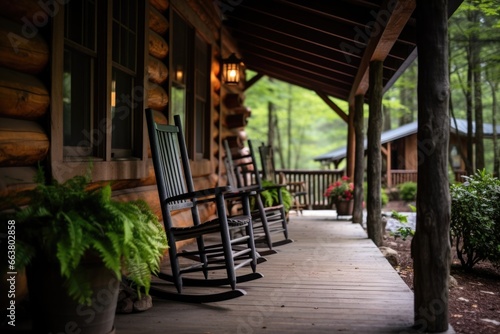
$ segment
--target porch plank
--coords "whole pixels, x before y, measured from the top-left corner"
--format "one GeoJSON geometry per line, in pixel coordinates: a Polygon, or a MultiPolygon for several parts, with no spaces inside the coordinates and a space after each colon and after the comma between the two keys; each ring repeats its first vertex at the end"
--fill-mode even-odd
{"type": "MultiPolygon", "coordinates": [[[[397,333],[412,332],[410,327],[413,323],[413,293],[367,237],[361,226],[344,221],[337,221],[332,217],[310,216],[293,216],[289,225],[290,237],[296,242],[278,247],[278,253],[267,257],[268,261],[258,265],[258,271],[265,275],[263,279],[239,284],[238,288],[246,289],[247,295],[233,300],[210,304],[189,304],[155,299],[153,308],[143,313],[117,316],[115,324],[117,332],[122,334],[143,333],[274,333],[397,333]]],[[[187,294],[198,288],[186,287],[187,294]]],[[[447,333],[455,333],[451,328],[447,333]]]]}

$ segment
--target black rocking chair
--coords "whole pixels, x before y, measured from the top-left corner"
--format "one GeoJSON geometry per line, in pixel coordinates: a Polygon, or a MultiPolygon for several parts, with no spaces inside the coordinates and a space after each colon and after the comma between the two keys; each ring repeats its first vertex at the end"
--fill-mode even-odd
{"type": "Polygon", "coordinates": [[[236,284],[264,277],[256,269],[258,255],[255,249],[251,217],[249,215],[227,216],[224,195],[231,187],[220,187],[195,191],[179,115],[174,117],[175,125],[162,125],[155,123],[152,109],[146,109],[146,115],[153,161],[166,235],[168,240],[171,274],[161,271],[157,278],[176,284],[177,293],[162,289],[162,284],[153,284],[150,291],[152,295],[165,299],[196,303],[215,302],[234,298],[247,294],[244,290],[236,289],[236,284]],[[183,294],[183,286],[215,287],[229,285],[232,290],[220,292],[197,294],[183,294]],[[201,223],[197,205],[216,203],[217,218],[201,223]],[[186,227],[177,227],[173,225],[172,214],[178,210],[190,212],[193,224],[186,227]],[[196,238],[196,249],[183,251],[177,249],[176,242],[196,238]],[[226,274],[223,278],[208,278],[208,272],[214,270],[225,270],[226,274]],[[251,265],[252,273],[236,277],[236,270],[247,265],[251,265]],[[230,238],[232,228],[246,233],[236,238],[230,238]],[[186,273],[203,272],[203,277],[185,277],[186,273]],[[181,265],[179,258],[185,259],[181,265]]]}
{"type": "Polygon", "coordinates": [[[234,154],[231,150],[227,141],[224,142],[226,153],[225,161],[227,170],[233,170],[236,180],[236,184],[231,184],[232,180],[228,177],[229,185],[238,189],[251,189],[255,191],[254,202],[254,209],[251,213],[256,243],[265,243],[269,249],[269,253],[263,252],[259,254],[268,254],[275,253],[273,247],[293,242],[288,236],[287,219],[279,185],[271,186],[264,186],[260,175],[251,140],[248,140],[248,146],[249,152],[242,154],[234,154]],[[278,189],[279,199],[279,203],[275,205],[266,207],[262,200],[261,193],[272,188],[278,189]],[[273,241],[272,235],[283,233],[284,239],[277,241],[273,241]]]}

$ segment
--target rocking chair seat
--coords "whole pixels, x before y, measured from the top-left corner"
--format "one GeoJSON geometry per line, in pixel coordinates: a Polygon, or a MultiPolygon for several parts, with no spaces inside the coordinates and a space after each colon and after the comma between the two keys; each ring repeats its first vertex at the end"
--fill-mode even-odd
{"type": "MultiPolygon", "coordinates": [[[[193,238],[193,236],[200,236],[209,233],[217,233],[220,229],[220,220],[216,218],[198,225],[194,225],[183,227],[172,227],[171,232],[176,236],[176,240],[183,240],[193,238]]],[[[229,228],[243,227],[247,226],[251,218],[250,217],[241,215],[241,216],[228,217],[227,221],[229,228]]]]}

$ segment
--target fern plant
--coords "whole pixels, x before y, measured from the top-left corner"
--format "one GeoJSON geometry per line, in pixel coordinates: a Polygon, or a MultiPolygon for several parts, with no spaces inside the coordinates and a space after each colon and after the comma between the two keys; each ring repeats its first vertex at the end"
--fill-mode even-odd
{"type": "Polygon", "coordinates": [[[54,182],[47,186],[40,168],[37,177],[37,187],[29,192],[30,204],[27,208],[19,209],[9,216],[16,221],[16,269],[22,269],[36,259],[41,258],[59,266],[61,275],[65,280],[68,294],[81,304],[91,305],[92,291],[90,285],[85,279],[83,262],[85,257],[98,256],[106,267],[113,272],[119,280],[124,272],[127,277],[147,294],[150,287],[151,274],[159,271],[160,261],[167,247],[166,236],[162,226],[144,201],[126,202],[119,202],[111,199],[111,187],[107,185],[101,188],[88,191],[90,176],[77,176],[63,183],[54,182]]]}
{"type": "MultiPolygon", "coordinates": [[[[282,201],[283,199],[283,205],[285,209],[285,213],[289,211],[291,207],[293,199],[289,191],[285,187],[277,185],[270,181],[266,180],[262,180],[262,186],[265,190],[260,193],[263,203],[265,207],[269,207],[274,206],[280,204],[279,197],[279,191],[281,191],[282,201]]],[[[254,199],[251,199],[251,204],[252,208],[254,205],[254,199]]]]}

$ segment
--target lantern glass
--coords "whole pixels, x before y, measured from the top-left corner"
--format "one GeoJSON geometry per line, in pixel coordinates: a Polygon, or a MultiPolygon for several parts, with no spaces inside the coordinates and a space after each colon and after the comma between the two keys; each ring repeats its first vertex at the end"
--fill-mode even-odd
{"type": "Polygon", "coordinates": [[[240,77],[240,68],[241,60],[237,58],[235,54],[234,53],[228,58],[223,60],[223,70],[224,80],[225,84],[230,85],[236,85],[239,83],[240,77]]]}

